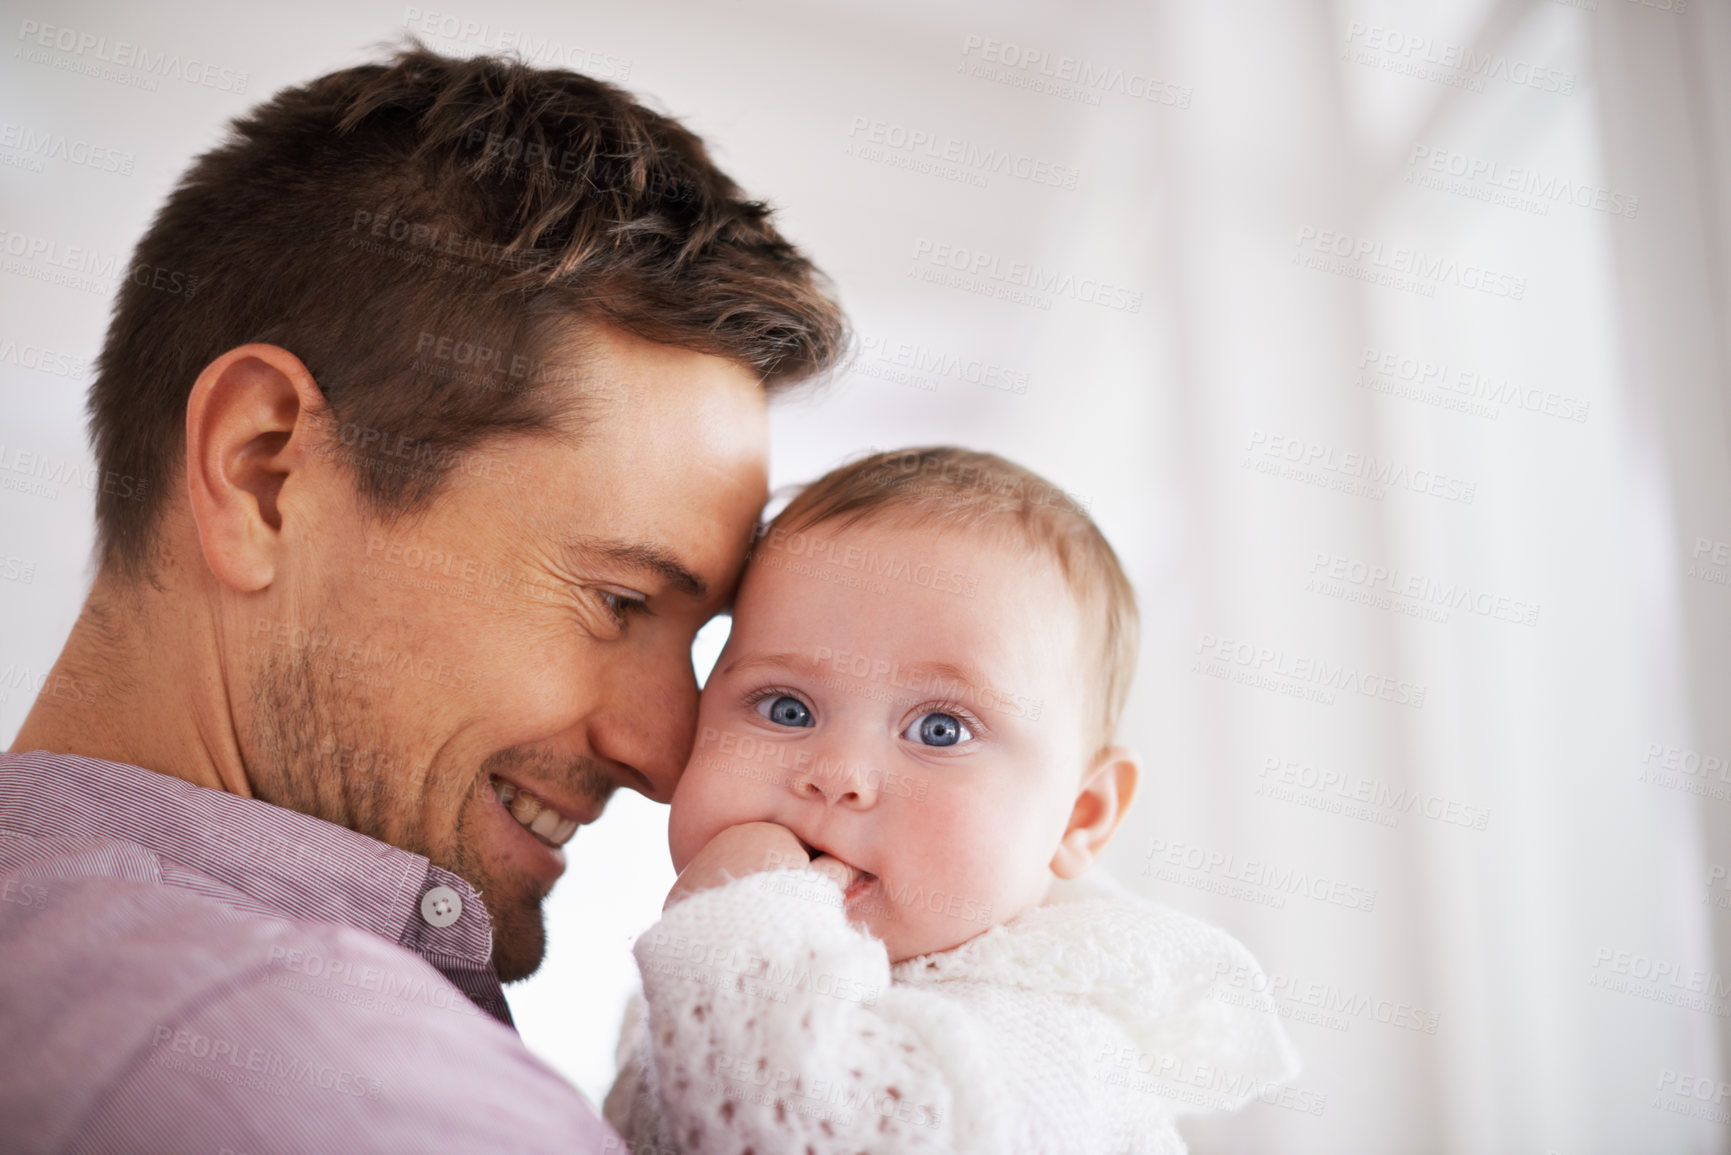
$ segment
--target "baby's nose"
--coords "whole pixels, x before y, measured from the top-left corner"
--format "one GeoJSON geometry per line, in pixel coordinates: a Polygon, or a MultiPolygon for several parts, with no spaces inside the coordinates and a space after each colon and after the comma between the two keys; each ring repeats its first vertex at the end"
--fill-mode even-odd
{"type": "Polygon", "coordinates": [[[863,808],[875,803],[882,774],[864,761],[845,757],[820,757],[793,778],[792,786],[795,792],[803,797],[823,801],[827,804],[863,808]]]}

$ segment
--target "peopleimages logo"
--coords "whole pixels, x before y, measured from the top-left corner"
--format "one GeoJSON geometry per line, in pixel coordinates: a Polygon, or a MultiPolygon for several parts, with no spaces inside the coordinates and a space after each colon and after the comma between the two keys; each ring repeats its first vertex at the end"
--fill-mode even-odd
{"type": "Polygon", "coordinates": [[[556,65],[616,83],[628,80],[633,66],[632,60],[549,36],[466,18],[457,14],[408,6],[402,24],[423,37],[439,39],[486,51],[514,55],[536,65],[556,65]]]}
{"type": "MultiPolygon", "coordinates": [[[[1292,1014],[1286,1003],[1318,1011],[1327,1021],[1315,1024],[1343,1030],[1347,1027],[1346,1019],[1357,1018],[1425,1034],[1435,1034],[1440,1020],[1440,1013],[1400,1001],[1381,998],[1325,981],[1302,979],[1283,973],[1267,974],[1252,966],[1219,959],[1214,964],[1215,998],[1226,992],[1222,988],[1267,995],[1277,1001],[1272,1009],[1277,1015],[1311,1021],[1309,1017],[1292,1014]]],[[[1221,1000],[1243,1005],[1252,1001],[1227,999],[1221,1000]]]]}
{"type": "Polygon", "coordinates": [[[1093,105],[1101,104],[1101,93],[1110,93],[1179,109],[1189,108],[1194,90],[1147,74],[994,38],[968,34],[961,50],[964,60],[958,71],[977,77],[1093,105]]]}
{"type": "Polygon", "coordinates": [[[1396,826],[1400,815],[1413,814],[1441,823],[1477,830],[1486,830],[1490,811],[1409,786],[1394,787],[1384,782],[1271,755],[1266,758],[1259,773],[1256,794],[1270,796],[1282,801],[1295,801],[1306,795],[1311,797],[1304,804],[1332,798],[1382,811],[1395,821],[1379,824],[1396,826]]]}
{"type": "MultiPolygon", "coordinates": [[[[857,572],[877,578],[902,582],[940,592],[954,593],[971,599],[977,594],[978,575],[933,564],[916,555],[911,557],[880,553],[873,549],[803,531],[790,532],[778,527],[767,532],[759,542],[759,551],[783,551],[789,556],[857,572]]],[[[770,560],[754,550],[754,557],[764,561],[770,560]]]]}
{"type": "Polygon", "coordinates": [[[1257,429],[1250,433],[1243,467],[1381,501],[1386,488],[1401,489],[1463,504],[1474,503],[1478,483],[1434,470],[1413,469],[1404,464],[1303,439],[1257,429]]]}
{"type": "Polygon", "coordinates": [[[1410,152],[1405,182],[1546,215],[1551,204],[1564,203],[1610,215],[1634,218],[1638,209],[1639,197],[1571,179],[1528,166],[1514,166],[1462,152],[1419,143],[1410,152]]]}
{"type": "Polygon", "coordinates": [[[111,41],[105,36],[23,18],[16,39],[26,45],[52,49],[81,59],[139,71],[150,77],[171,77],[193,85],[239,94],[245,94],[249,80],[249,73],[211,64],[163,50],[156,50],[124,40],[111,41]]]}
{"type": "Polygon", "coordinates": [[[994,147],[925,128],[862,116],[853,116],[848,136],[856,143],[849,146],[848,155],[897,165],[899,157],[950,164],[980,177],[979,186],[984,188],[986,176],[1003,176],[1067,190],[1076,189],[1080,174],[1079,169],[1004,148],[994,147]]]}
{"type": "Polygon", "coordinates": [[[1355,668],[1349,664],[1290,653],[1282,648],[1273,648],[1202,632],[1194,652],[1197,656],[1191,671],[1254,687],[1267,689],[1333,705],[1335,690],[1416,708],[1423,708],[1429,687],[1355,668]]]}
{"type": "Polygon", "coordinates": [[[22,584],[33,584],[38,562],[9,555],[0,554],[0,580],[16,581],[22,584]]]}
{"type": "Polygon", "coordinates": [[[860,354],[849,366],[850,372],[911,385],[927,391],[936,391],[940,378],[948,377],[962,382],[1017,395],[1026,395],[1031,376],[1029,372],[977,357],[972,357],[924,344],[867,333],[860,333],[860,354]]]}
{"type": "Polygon", "coordinates": [[[1371,391],[1396,396],[1495,420],[1503,407],[1578,423],[1586,422],[1591,403],[1568,395],[1527,386],[1468,367],[1451,366],[1444,361],[1366,345],[1362,353],[1356,385],[1371,391]]]}
{"type": "Polygon", "coordinates": [[[72,458],[61,458],[48,453],[11,446],[0,441],[0,482],[14,481],[10,473],[30,479],[30,492],[50,498],[58,497],[58,486],[70,486],[134,501],[143,501],[148,490],[148,480],[101,469],[95,465],[88,465],[72,458]]]}
{"type": "Polygon", "coordinates": [[[1731,585],[1731,542],[1697,535],[1689,559],[1686,575],[1716,585],[1731,585]]]}
{"type": "Polygon", "coordinates": [[[38,697],[47,697],[82,703],[100,696],[103,687],[98,683],[49,670],[34,671],[15,662],[0,669],[0,705],[8,702],[13,691],[23,691],[38,697]]]}
{"type": "MultiPolygon", "coordinates": [[[[69,353],[29,343],[23,343],[7,338],[0,338],[0,365],[15,365],[56,376],[83,378],[89,374],[91,364],[85,359],[69,353]]],[[[0,450],[0,468],[4,468],[4,453],[0,450]]]]}
{"type": "Polygon", "coordinates": [[[102,253],[89,247],[65,245],[54,239],[0,228],[0,253],[6,258],[1,266],[6,272],[85,291],[110,292],[117,285],[129,280],[139,285],[190,298],[197,291],[201,277],[142,262],[130,265],[119,255],[102,253]]]}
{"type": "Polygon", "coordinates": [[[1051,297],[1067,297],[1085,304],[1131,313],[1139,313],[1144,294],[1096,278],[1078,277],[1073,273],[1047,267],[1035,262],[1011,260],[983,251],[919,237],[914,246],[915,275],[921,279],[1049,308],[1051,297]]]}
{"type": "Polygon", "coordinates": [[[1731,1112],[1724,1107],[1726,1099],[1731,1096],[1731,1083],[1712,1077],[1679,1072],[1670,1068],[1660,1068],[1658,1075],[1656,1095],[1650,1106],[1672,1114],[1685,1115],[1721,1124],[1731,1123],[1731,1112]]]}
{"type": "Polygon", "coordinates": [[[132,174],[136,158],[134,154],[79,138],[70,138],[62,133],[37,130],[31,127],[8,122],[0,125],[0,147],[20,154],[20,159],[32,162],[33,171],[41,171],[40,162],[47,160],[63,160],[72,164],[125,176],[132,174]]]}
{"type": "Polygon", "coordinates": [[[1449,621],[1449,612],[1458,609],[1484,618],[1528,626],[1537,626],[1540,610],[1539,604],[1476,588],[1460,581],[1446,581],[1384,565],[1315,550],[1305,587],[1308,591],[1440,622],[1449,621]]]}
{"type": "Polygon", "coordinates": [[[1300,228],[1294,243],[1297,248],[1293,264],[1417,292],[1421,295],[1433,296],[1437,285],[1450,285],[1514,301],[1524,300],[1527,278],[1479,264],[1433,254],[1407,246],[1389,246],[1380,240],[1307,225],[1300,228]]]}
{"type": "Polygon", "coordinates": [[[1731,756],[1708,753],[1659,741],[1647,743],[1647,749],[1637,773],[1638,780],[1655,786],[1722,801],[1731,801],[1731,756]]]}
{"type": "Polygon", "coordinates": [[[1731,1016],[1731,1006],[1726,1002],[1731,995],[1731,985],[1720,971],[1691,966],[1681,960],[1658,958],[1637,952],[1601,947],[1595,951],[1592,972],[1588,975],[1587,986],[1723,1018],[1731,1016]]]}
{"type": "Polygon", "coordinates": [[[1368,913],[1375,911],[1377,890],[1314,874],[1306,870],[1259,859],[1241,859],[1234,853],[1158,838],[1151,841],[1141,875],[1283,908],[1285,896],[1303,897],[1368,913]],[[1213,880],[1242,884],[1237,890],[1208,885],[1213,880]]]}
{"type": "Polygon", "coordinates": [[[1576,76],[1569,72],[1498,53],[1482,52],[1472,46],[1357,21],[1351,22],[1341,56],[1359,63],[1455,87],[1483,93],[1486,81],[1493,80],[1561,95],[1571,95],[1576,89],[1576,76]]]}
{"type": "Polygon", "coordinates": [[[1117,1088],[1152,1095],[1206,1110],[1230,1110],[1251,1098],[1268,1105],[1312,1115],[1322,1115],[1325,1110],[1328,1095],[1280,1081],[1254,1077],[1244,1072],[1231,1070],[1213,1057],[1199,1062],[1194,1054],[1171,1054],[1150,1052],[1112,1042],[1101,1042],[1097,1057],[1087,1065],[1090,1078],[1117,1088]]]}
{"type": "Polygon", "coordinates": [[[365,1074],[223,1038],[207,1036],[191,1030],[158,1025],[152,1040],[153,1051],[148,1059],[152,1064],[226,1082],[238,1082],[251,1086],[243,1076],[248,1073],[270,1080],[259,1088],[286,1095],[289,1085],[300,1084],[357,1098],[379,1100],[383,1087],[382,1082],[365,1074]],[[204,1062],[187,1063],[187,1058],[204,1062]]]}

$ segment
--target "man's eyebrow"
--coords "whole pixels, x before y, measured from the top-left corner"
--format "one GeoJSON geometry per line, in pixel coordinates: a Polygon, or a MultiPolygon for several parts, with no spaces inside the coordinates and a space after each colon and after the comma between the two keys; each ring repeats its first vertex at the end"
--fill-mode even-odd
{"type": "Polygon", "coordinates": [[[636,569],[654,572],[662,576],[676,588],[696,599],[706,598],[708,591],[707,583],[687,567],[670,551],[661,546],[645,543],[635,543],[584,536],[569,539],[567,549],[574,556],[598,556],[636,569]]]}

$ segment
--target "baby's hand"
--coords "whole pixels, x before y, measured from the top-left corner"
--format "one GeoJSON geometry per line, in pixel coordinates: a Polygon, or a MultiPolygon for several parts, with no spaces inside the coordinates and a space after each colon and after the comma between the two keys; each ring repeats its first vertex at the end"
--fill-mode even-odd
{"type": "Polygon", "coordinates": [[[798,839],[787,828],[771,822],[748,822],[724,829],[695,855],[680,874],[664,904],[664,908],[698,891],[723,885],[727,880],[751,873],[774,869],[800,869],[810,864],[810,857],[798,839]]]}

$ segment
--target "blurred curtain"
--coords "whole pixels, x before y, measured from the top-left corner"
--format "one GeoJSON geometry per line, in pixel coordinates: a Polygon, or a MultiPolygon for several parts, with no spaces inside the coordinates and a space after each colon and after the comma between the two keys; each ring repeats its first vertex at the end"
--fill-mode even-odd
{"type": "Polygon", "coordinates": [[[1210,910],[1260,949],[1327,1109],[1316,1117],[1271,1105],[1195,1129],[1197,1150],[1528,1152],[1719,1151],[1727,1147],[1725,1077],[1727,929],[1710,883],[1731,858],[1727,795],[1691,794],[1731,750],[1726,674],[1731,593],[1711,551],[1731,536],[1726,400],[1727,11],[1722,7],[1534,2],[1487,5],[1164,6],[1161,36],[1213,98],[1159,126],[1162,250],[1149,255],[1166,288],[1183,433],[1169,471],[1186,524],[1166,579],[1185,626],[1148,647],[1142,744],[1167,756],[1122,857],[1159,845],[1150,894],[1210,910]],[[1372,912],[1269,884],[1287,870],[1376,893],[1372,912]],[[1363,672],[1320,705],[1301,661],[1363,672]],[[1389,679],[1424,694],[1419,709],[1386,692],[1389,679]],[[1468,286],[1470,265],[1503,278],[1468,286]]]}

